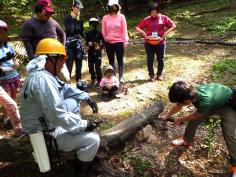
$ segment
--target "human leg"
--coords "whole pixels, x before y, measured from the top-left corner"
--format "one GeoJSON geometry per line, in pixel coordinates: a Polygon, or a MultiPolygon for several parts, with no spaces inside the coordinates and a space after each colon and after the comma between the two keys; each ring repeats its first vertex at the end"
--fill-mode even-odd
{"type": "Polygon", "coordinates": [[[102,60],[100,55],[97,55],[95,59],[95,68],[97,77],[97,81],[99,84],[102,78],[101,64],[102,60]]]}
{"type": "Polygon", "coordinates": [[[67,53],[68,59],[66,61],[66,65],[68,69],[70,76],[71,77],[72,70],[74,61],[76,56],[75,56],[74,52],[74,48],[70,47],[67,48],[67,53]]]}
{"type": "Polygon", "coordinates": [[[157,76],[157,80],[162,80],[161,76],[163,72],[164,64],[164,57],[166,45],[164,44],[160,45],[157,45],[156,48],[156,52],[158,65],[157,76]]]}
{"type": "Polygon", "coordinates": [[[154,72],[153,65],[155,51],[154,53],[154,47],[152,45],[145,43],[145,49],[147,57],[147,65],[150,78],[150,81],[154,81],[154,72]]]}
{"type": "Polygon", "coordinates": [[[76,66],[76,82],[81,79],[82,64],[83,59],[81,58],[76,58],[75,62],[76,66]]]}
{"type": "Polygon", "coordinates": [[[61,151],[69,152],[71,151],[75,151],[78,159],[81,161],[86,162],[91,162],[94,158],[97,153],[100,143],[100,139],[99,135],[95,132],[84,132],[76,134],[72,134],[60,127],[59,127],[54,131],[53,135],[56,139],[57,140],[58,148],[61,151]]]}
{"type": "Polygon", "coordinates": [[[123,44],[124,43],[120,42],[113,45],[115,45],[115,51],[117,58],[118,67],[119,75],[119,80],[122,81],[123,81],[124,64],[124,49],[123,44]]]}
{"type": "Polygon", "coordinates": [[[222,119],[221,123],[222,131],[224,137],[229,153],[230,158],[230,162],[233,167],[236,167],[236,118],[235,120],[236,115],[236,111],[230,107],[226,106],[224,106],[219,112],[220,115],[222,119]]]}
{"type": "Polygon", "coordinates": [[[115,50],[114,45],[110,43],[106,43],[106,49],[108,60],[109,60],[109,64],[113,67],[114,71],[114,74],[116,74],[116,70],[115,59],[115,50]]]}
{"type": "Polygon", "coordinates": [[[7,114],[9,117],[11,121],[13,127],[16,133],[18,133],[22,129],[20,121],[20,117],[19,110],[18,110],[16,102],[12,99],[2,87],[0,87],[0,104],[3,105],[3,106],[6,110],[7,114]]]}
{"type": "Polygon", "coordinates": [[[90,72],[92,82],[94,82],[96,79],[95,71],[94,66],[95,62],[95,58],[94,54],[90,51],[88,53],[88,60],[89,74],[90,72]]]}

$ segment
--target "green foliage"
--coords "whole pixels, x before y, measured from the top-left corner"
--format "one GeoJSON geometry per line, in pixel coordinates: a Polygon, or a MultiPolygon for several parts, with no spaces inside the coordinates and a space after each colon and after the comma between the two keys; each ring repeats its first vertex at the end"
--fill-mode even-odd
{"type": "Polygon", "coordinates": [[[131,163],[133,164],[134,168],[137,172],[137,176],[141,177],[145,177],[144,173],[146,169],[150,168],[151,166],[151,162],[147,160],[146,160],[142,157],[139,155],[134,156],[130,157],[131,163]]]}
{"type": "Polygon", "coordinates": [[[212,71],[213,81],[223,83],[227,85],[232,86],[236,84],[236,69],[235,71],[236,65],[236,60],[230,59],[225,59],[215,63],[212,67],[212,71]]]}
{"type": "Polygon", "coordinates": [[[222,119],[218,118],[210,117],[208,121],[205,125],[205,127],[209,129],[209,133],[208,137],[204,140],[204,145],[208,150],[208,152],[212,153],[213,147],[216,141],[215,135],[216,133],[216,128],[218,128],[220,126],[221,120],[222,119]]]}
{"type": "Polygon", "coordinates": [[[189,3],[191,4],[180,6],[178,5],[174,5],[167,9],[169,11],[173,14],[176,14],[176,17],[187,18],[189,18],[190,15],[194,15],[200,12],[205,11],[216,9],[217,9],[228,6],[230,4],[230,0],[211,0],[207,1],[203,1],[198,3],[193,3],[195,4],[189,3]]]}
{"type": "Polygon", "coordinates": [[[185,5],[176,5],[170,6],[167,10],[168,13],[172,14],[173,18],[175,19],[179,19],[182,21],[188,22],[196,26],[199,26],[204,29],[209,31],[213,34],[216,35],[222,35],[226,33],[235,33],[236,29],[236,18],[234,13],[230,13],[226,10],[222,10],[219,12],[209,13],[212,11],[229,7],[231,0],[210,0],[208,1],[202,1],[198,3],[189,4],[185,5]]]}
{"type": "Polygon", "coordinates": [[[236,69],[235,71],[236,65],[236,61],[234,60],[224,59],[226,60],[221,60],[221,61],[213,65],[213,71],[220,74],[220,73],[227,72],[232,74],[236,74],[236,69]]]}

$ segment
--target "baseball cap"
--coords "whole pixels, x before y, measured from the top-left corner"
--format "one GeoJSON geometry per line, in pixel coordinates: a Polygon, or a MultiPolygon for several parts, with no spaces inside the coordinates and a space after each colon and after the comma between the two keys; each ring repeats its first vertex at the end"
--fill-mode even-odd
{"type": "Polygon", "coordinates": [[[51,0],[38,0],[36,4],[37,5],[38,5],[42,6],[45,11],[49,13],[54,13],[54,9],[53,9],[51,0]]]}
{"type": "Polygon", "coordinates": [[[79,0],[74,0],[73,2],[73,6],[74,6],[80,9],[84,8],[82,2],[79,0]]]}
{"type": "Polygon", "coordinates": [[[119,3],[119,1],[117,0],[109,0],[108,5],[111,6],[116,4],[117,6],[119,3]]]}

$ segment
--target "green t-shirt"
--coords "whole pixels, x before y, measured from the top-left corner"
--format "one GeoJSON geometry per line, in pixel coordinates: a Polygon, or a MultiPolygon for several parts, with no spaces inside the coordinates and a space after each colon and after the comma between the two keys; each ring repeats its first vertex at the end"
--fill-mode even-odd
{"type": "Polygon", "coordinates": [[[221,84],[215,83],[209,83],[211,84],[199,85],[198,85],[195,87],[196,91],[196,102],[193,103],[193,104],[197,109],[198,112],[205,114],[205,113],[209,113],[214,110],[223,106],[230,97],[232,94],[232,90],[228,87],[221,84]]]}

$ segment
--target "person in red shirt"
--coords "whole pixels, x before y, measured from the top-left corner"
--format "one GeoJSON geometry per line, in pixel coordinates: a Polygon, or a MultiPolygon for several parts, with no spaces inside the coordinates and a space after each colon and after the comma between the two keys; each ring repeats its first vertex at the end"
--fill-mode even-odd
{"type": "Polygon", "coordinates": [[[174,22],[168,17],[164,15],[159,13],[159,7],[157,3],[153,3],[155,4],[150,5],[149,11],[150,15],[142,20],[141,20],[139,24],[137,25],[136,30],[137,31],[142,34],[145,39],[145,48],[147,56],[147,62],[148,70],[150,78],[149,81],[153,82],[154,80],[154,71],[153,67],[154,57],[156,53],[158,64],[158,69],[157,73],[156,80],[162,80],[162,74],[164,66],[164,57],[166,46],[166,41],[165,39],[168,34],[176,28],[176,26],[174,22]]]}

